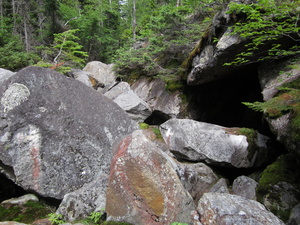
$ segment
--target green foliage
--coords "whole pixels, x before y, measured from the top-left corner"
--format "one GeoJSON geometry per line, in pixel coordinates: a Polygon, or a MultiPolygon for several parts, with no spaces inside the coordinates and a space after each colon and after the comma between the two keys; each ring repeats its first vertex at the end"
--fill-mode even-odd
{"type": "Polygon", "coordinates": [[[0,45],[0,55],[1,53],[0,62],[0,66],[1,68],[5,68],[11,70],[17,70],[29,65],[31,65],[38,61],[39,59],[38,55],[33,52],[26,52],[24,46],[21,41],[18,37],[13,35],[9,37],[8,37],[4,35],[3,40],[2,45],[0,45]]]}
{"type": "Polygon", "coordinates": [[[299,14],[300,10],[299,6],[300,2],[299,0],[293,1],[288,0],[286,1],[274,1],[260,0],[256,2],[258,3],[244,4],[233,2],[229,4],[230,9],[228,13],[236,15],[239,19],[233,27],[234,31],[230,34],[239,34],[242,38],[250,40],[246,45],[246,50],[238,55],[233,62],[226,63],[223,65],[239,65],[253,62],[253,60],[260,61],[270,59],[275,59],[300,53],[298,43],[300,39],[299,14]],[[284,47],[279,40],[285,38],[285,43],[289,43],[284,47]]]}
{"type": "Polygon", "coordinates": [[[27,223],[29,224],[33,222],[38,218],[46,218],[46,217],[51,211],[48,207],[43,204],[39,202],[34,202],[30,201],[21,206],[17,205],[13,206],[7,208],[0,205],[0,221],[14,221],[23,223],[27,223]]]}
{"type": "Polygon", "coordinates": [[[63,216],[61,214],[51,213],[49,215],[48,213],[48,218],[50,222],[51,220],[52,225],[57,225],[65,223],[64,219],[63,221],[63,216]]]}
{"type": "Polygon", "coordinates": [[[79,38],[74,34],[80,30],[77,29],[73,29],[75,30],[69,30],[62,33],[54,34],[54,43],[53,48],[57,50],[57,54],[55,59],[58,60],[59,57],[61,61],[65,61],[72,65],[76,67],[82,67],[86,61],[86,59],[88,56],[87,52],[82,51],[82,46],[77,42],[76,42],[79,38]]]}
{"type": "Polygon", "coordinates": [[[94,222],[92,223],[98,224],[102,219],[103,221],[103,218],[104,212],[92,212],[88,218],[92,220],[94,222]]]}
{"type": "Polygon", "coordinates": [[[291,115],[291,124],[290,129],[291,141],[298,142],[300,141],[300,79],[298,79],[293,82],[283,85],[283,87],[278,88],[280,91],[278,95],[269,100],[265,102],[253,102],[255,103],[244,102],[243,104],[256,111],[264,112],[268,117],[272,118],[276,118],[281,116],[288,112],[292,112],[291,115]]]}
{"type": "Polygon", "coordinates": [[[247,102],[243,102],[243,104],[256,111],[259,111],[264,112],[270,117],[275,118],[273,117],[278,117],[291,110],[295,110],[299,107],[300,101],[300,89],[290,88],[277,88],[282,91],[283,91],[283,93],[265,102],[257,102],[251,103],[247,102]]]}

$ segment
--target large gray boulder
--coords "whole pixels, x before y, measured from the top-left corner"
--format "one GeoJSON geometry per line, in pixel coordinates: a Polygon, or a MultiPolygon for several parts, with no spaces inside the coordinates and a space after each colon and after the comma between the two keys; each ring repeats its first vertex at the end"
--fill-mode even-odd
{"type": "Polygon", "coordinates": [[[176,163],[144,135],[142,130],[139,130],[126,137],[117,145],[115,154],[112,160],[110,177],[107,192],[106,210],[109,220],[134,224],[161,225],[170,224],[174,222],[190,223],[192,219],[190,215],[195,208],[195,205],[191,196],[184,188],[176,172],[176,163]]]}
{"type": "Polygon", "coordinates": [[[125,110],[130,118],[137,122],[144,122],[144,120],[150,116],[152,112],[148,104],[140,98],[131,90],[130,85],[126,82],[120,82],[115,85],[107,91],[104,95],[111,99],[116,103],[124,110],[125,110]]]}
{"type": "Polygon", "coordinates": [[[12,71],[1,68],[0,69],[0,82],[1,82],[7,79],[13,75],[16,73],[14,72],[12,72],[12,71]]]}
{"type": "Polygon", "coordinates": [[[194,51],[197,54],[192,54],[189,59],[191,68],[187,78],[187,83],[190,85],[197,85],[207,83],[211,81],[219,79],[227,75],[237,68],[230,66],[224,66],[224,63],[227,63],[233,61],[237,54],[245,50],[245,46],[246,41],[241,39],[239,35],[231,35],[232,30],[233,29],[229,27],[234,23],[234,17],[227,13],[228,6],[214,16],[212,23],[200,40],[194,51]],[[217,42],[212,41],[213,39],[218,40],[217,42]]]}
{"type": "Polygon", "coordinates": [[[164,115],[164,119],[175,118],[179,117],[185,108],[183,101],[180,95],[181,93],[177,91],[173,92],[168,91],[165,87],[167,85],[160,79],[152,79],[150,80],[146,78],[142,78],[135,82],[131,87],[134,92],[143,100],[148,103],[152,111],[156,111],[160,113],[160,115],[164,115]]]}
{"type": "Polygon", "coordinates": [[[100,173],[108,174],[112,155],[111,148],[115,141],[136,129],[136,125],[118,105],[96,91],[71,78],[66,77],[50,69],[45,69],[37,67],[27,67],[2,83],[0,90],[1,101],[0,108],[0,151],[1,171],[18,185],[27,190],[35,192],[42,196],[62,199],[64,195],[81,187],[86,183],[93,181],[100,173]]]}
{"type": "Polygon", "coordinates": [[[268,160],[268,150],[267,141],[270,139],[265,136],[260,134],[253,130],[243,128],[227,128],[220,126],[188,119],[171,119],[160,126],[160,130],[165,141],[168,145],[172,153],[179,159],[197,162],[204,161],[207,163],[222,166],[228,166],[240,168],[246,168],[260,166],[268,160]]]}
{"type": "Polygon", "coordinates": [[[205,193],[199,202],[197,209],[200,215],[200,220],[203,225],[215,225],[219,224],[226,225],[238,224],[257,225],[284,225],[284,223],[280,220],[273,214],[266,209],[262,204],[253,200],[250,200],[240,196],[227,194],[223,193],[205,193]]]}
{"type": "Polygon", "coordinates": [[[89,62],[83,69],[83,71],[87,73],[87,74],[95,79],[100,83],[104,84],[106,86],[114,83],[116,78],[113,69],[113,64],[105,64],[99,61],[91,61],[93,62],[89,62]]]}

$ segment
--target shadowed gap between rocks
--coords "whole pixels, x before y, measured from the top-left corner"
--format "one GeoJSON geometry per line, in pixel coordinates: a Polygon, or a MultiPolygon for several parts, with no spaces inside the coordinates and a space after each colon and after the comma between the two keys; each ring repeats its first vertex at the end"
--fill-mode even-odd
{"type": "Polygon", "coordinates": [[[40,200],[40,201],[44,202],[48,205],[56,208],[60,205],[61,201],[61,200],[53,198],[43,197],[38,195],[34,192],[30,192],[25,190],[21,187],[17,185],[12,181],[2,174],[0,174],[0,202],[12,198],[17,198],[24,195],[29,194],[33,194],[37,195],[40,200]]]}
{"type": "Polygon", "coordinates": [[[155,109],[152,113],[144,122],[150,125],[160,125],[165,122],[171,118],[170,116],[160,111],[156,110],[155,109]]]}
{"type": "MultiPolygon", "coordinates": [[[[56,208],[60,205],[61,201],[60,199],[50,198],[40,196],[36,193],[34,192],[30,192],[25,190],[21,187],[16,184],[11,180],[4,175],[5,174],[0,174],[0,203],[5,200],[12,198],[16,198],[30,193],[33,194],[37,195],[39,199],[47,204],[47,205],[52,206],[56,208]]],[[[0,168],[5,168],[6,171],[10,171],[10,176],[15,177],[14,172],[12,167],[7,166],[0,161],[0,168]]]]}
{"type": "Polygon", "coordinates": [[[243,127],[252,128],[265,135],[272,136],[271,132],[266,122],[264,121],[262,113],[256,112],[245,106],[242,102],[248,102],[263,101],[260,85],[258,79],[258,72],[256,66],[252,65],[247,68],[237,71],[227,78],[199,86],[192,86],[187,88],[187,94],[190,99],[189,110],[192,114],[193,119],[198,121],[210,123],[228,127],[243,127]]]}
{"type": "MultiPolygon", "coordinates": [[[[268,124],[263,117],[263,113],[257,112],[245,106],[242,102],[253,102],[258,101],[262,102],[263,98],[261,92],[261,87],[258,78],[258,71],[256,65],[252,65],[248,67],[235,72],[235,73],[225,79],[220,80],[202,85],[187,87],[186,94],[190,100],[189,101],[188,111],[193,119],[201,122],[205,122],[227,127],[239,127],[252,128],[265,135],[271,138],[268,145],[271,145],[276,149],[270,157],[270,163],[275,160],[280,155],[286,153],[284,146],[276,141],[275,135],[271,132],[268,124]]],[[[252,174],[257,174],[257,180],[259,172],[263,171],[268,164],[268,163],[258,168],[237,168],[210,166],[218,174],[228,179],[231,184],[235,178],[242,175],[256,176],[252,174]]]]}

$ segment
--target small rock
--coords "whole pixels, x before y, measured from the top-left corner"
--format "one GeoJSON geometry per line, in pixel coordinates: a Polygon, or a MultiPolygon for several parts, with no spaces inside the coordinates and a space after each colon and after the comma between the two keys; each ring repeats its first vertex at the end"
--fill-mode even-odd
{"type": "Polygon", "coordinates": [[[242,196],[248,199],[256,200],[256,188],[258,184],[256,181],[251,178],[244,176],[238,176],[234,181],[232,187],[232,194],[242,196]]]}
{"type": "Polygon", "coordinates": [[[228,194],[230,193],[228,187],[228,185],[226,179],[222,178],[218,180],[218,182],[213,185],[208,192],[221,193],[228,193],[228,194]]]}
{"type": "Polygon", "coordinates": [[[200,214],[201,222],[204,225],[217,225],[221,224],[228,225],[236,224],[259,225],[284,225],[284,223],[280,220],[273,214],[266,209],[262,204],[253,200],[250,200],[240,196],[227,194],[223,193],[205,193],[199,202],[197,209],[200,214]]]}
{"type": "Polygon", "coordinates": [[[33,201],[37,202],[39,201],[38,197],[33,194],[27,194],[20,197],[16,198],[14,198],[2,201],[1,204],[2,205],[22,205],[28,202],[29,201],[33,201]]]}

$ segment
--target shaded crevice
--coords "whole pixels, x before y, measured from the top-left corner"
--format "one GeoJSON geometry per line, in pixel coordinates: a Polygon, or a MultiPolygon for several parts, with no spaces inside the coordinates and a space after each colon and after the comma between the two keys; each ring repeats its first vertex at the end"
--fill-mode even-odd
{"type": "Polygon", "coordinates": [[[190,103],[188,107],[194,120],[215,124],[227,127],[244,127],[256,129],[259,132],[267,135],[271,133],[266,121],[263,118],[263,114],[259,112],[256,112],[241,103],[244,102],[248,102],[263,101],[260,84],[258,78],[258,72],[256,66],[252,66],[235,72],[235,73],[225,79],[220,80],[197,86],[188,87],[187,94],[190,99],[190,103]]]}
{"type": "Polygon", "coordinates": [[[144,122],[150,125],[160,125],[165,122],[171,118],[170,116],[160,111],[156,110],[155,109],[152,113],[144,122]]]}

